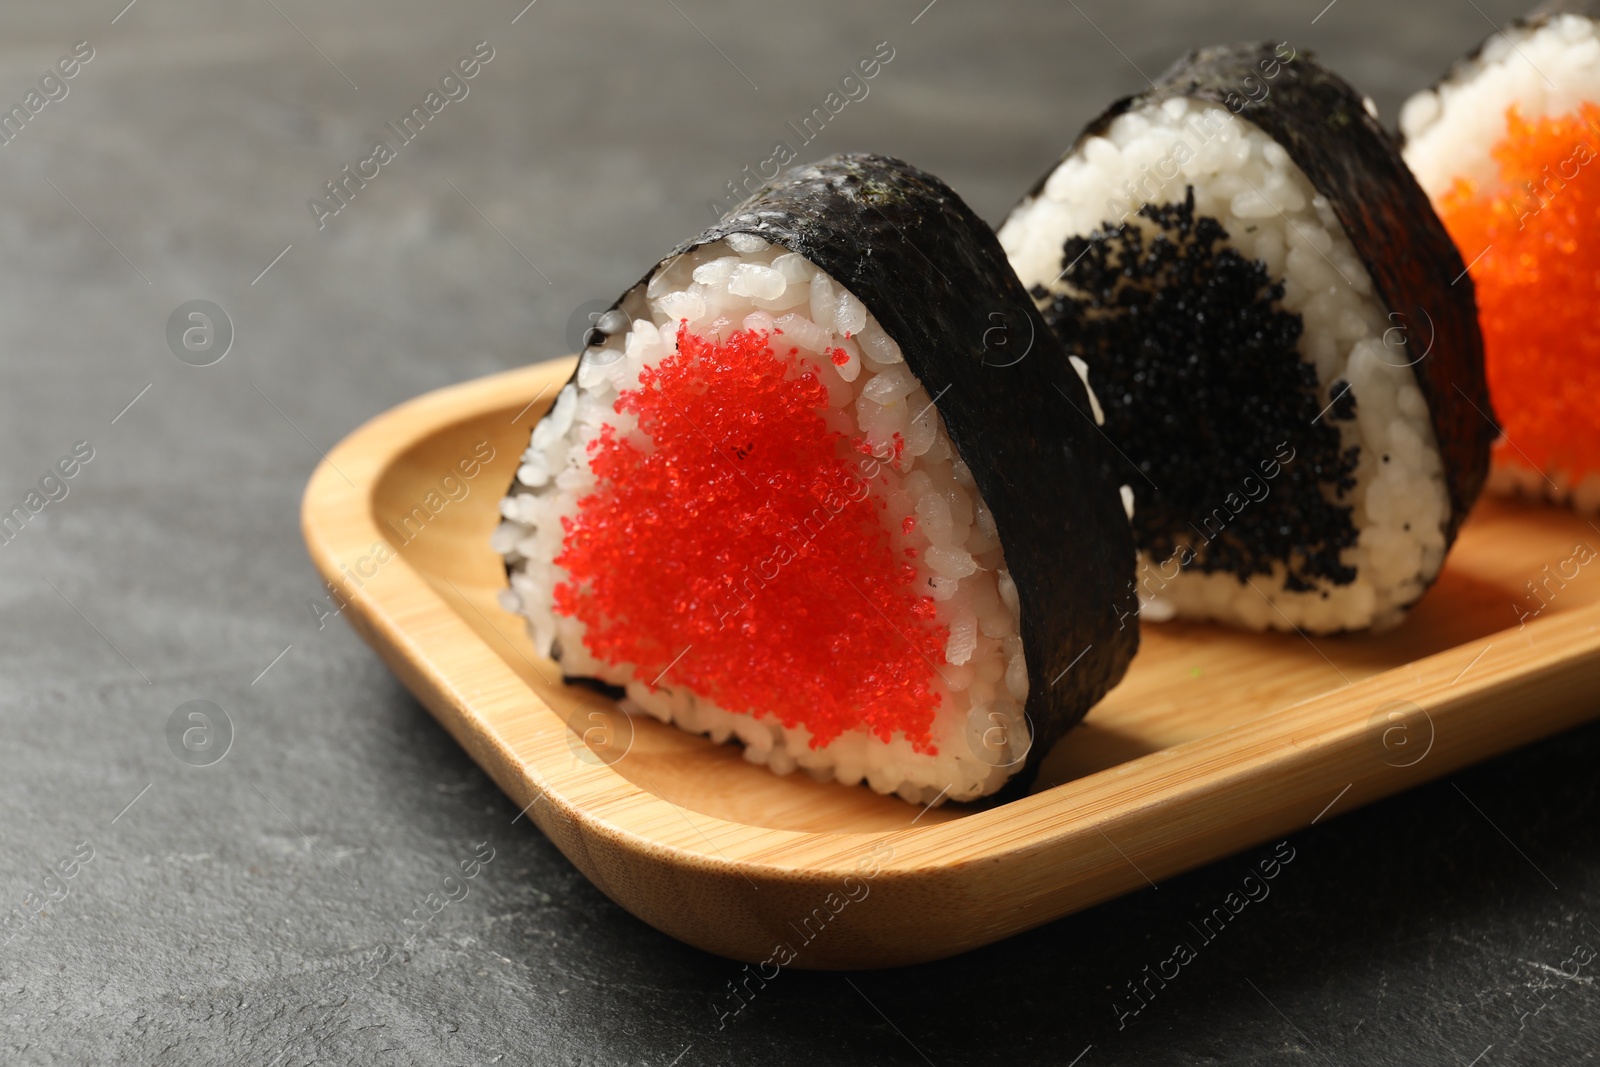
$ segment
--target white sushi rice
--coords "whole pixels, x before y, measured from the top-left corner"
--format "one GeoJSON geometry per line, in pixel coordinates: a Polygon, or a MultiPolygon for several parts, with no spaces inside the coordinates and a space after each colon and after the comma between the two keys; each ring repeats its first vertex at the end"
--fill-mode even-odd
{"type": "Polygon", "coordinates": [[[1507,136],[1506,110],[1514,104],[1524,120],[1561,117],[1576,111],[1582,103],[1600,101],[1600,37],[1592,20],[1576,15],[1559,15],[1538,28],[1511,28],[1490,38],[1479,55],[1461,63],[1440,86],[1414,94],[1402,107],[1399,126],[1406,139],[1404,156],[1423,189],[1435,200],[1460,176],[1482,189],[1495,189],[1499,170],[1488,150],[1507,136]]]}
{"type": "Polygon", "coordinates": [[[1574,483],[1569,471],[1557,467],[1545,472],[1528,465],[1515,455],[1506,455],[1496,452],[1486,485],[1493,491],[1503,495],[1549,500],[1588,514],[1600,513],[1600,473],[1591,472],[1574,483]]]}
{"type": "Polygon", "coordinates": [[[736,737],[748,759],[784,775],[798,768],[820,779],[868,786],[914,803],[969,799],[992,792],[1020,767],[1031,741],[1024,711],[1029,684],[1020,635],[1020,602],[1004,560],[995,524],[965,464],[954,453],[940,416],[898,349],[858,299],[803,257],[751,235],[736,234],[671,261],[598,323],[607,339],[583,352],[577,379],[559,392],[550,415],[536,425],[492,543],[507,559],[511,579],[501,604],[524,617],[541,652],[558,643],[564,674],[597,678],[627,690],[626,705],[720,742],[736,737]],[[675,352],[677,324],[684,319],[697,336],[724,336],[739,329],[781,331],[774,348],[798,347],[828,390],[827,426],[867,440],[881,457],[889,455],[895,433],[905,441],[900,460],[883,463],[886,526],[895,550],[917,549],[918,586],[935,600],[937,621],[950,628],[944,660],[930,682],[940,701],[931,732],[938,754],[917,753],[903,735],[884,742],[859,727],[816,749],[804,726],[786,727],[757,708],[721,708],[673,682],[671,669],[654,689],[628,665],[611,666],[590,655],[582,622],[553,612],[553,590],[568,574],[553,563],[562,548],[561,516],[577,513],[579,500],[597,488],[586,446],[609,424],[621,434],[637,429],[636,419],[613,408],[620,392],[639,388],[641,371],[675,352]],[[826,354],[837,347],[849,356],[839,367],[826,354]],[[904,533],[903,519],[915,516],[913,530],[904,533]]]}
{"type": "MultiPolygon", "coordinates": [[[[1155,228],[1135,213],[1145,202],[1182,203],[1186,186],[1193,185],[1196,214],[1217,218],[1229,235],[1228,243],[1284,282],[1283,306],[1304,320],[1299,353],[1316,368],[1324,405],[1335,382],[1345,380],[1356,402],[1356,419],[1338,421],[1343,447],[1360,446],[1355,489],[1337,502],[1350,506],[1358,540],[1341,558],[1358,575],[1352,583],[1296,592],[1285,588],[1286,567],[1246,583],[1231,574],[1184,569],[1167,579],[1179,562],[1141,557],[1138,587],[1146,619],[1209,618],[1256,630],[1297,628],[1316,633],[1395,625],[1442,567],[1450,509],[1440,452],[1411,361],[1420,355],[1427,329],[1419,325],[1408,338],[1375,294],[1370,278],[1330,206],[1281,147],[1255,125],[1208,101],[1173,99],[1120,115],[1103,135],[1089,138],[1049,176],[1040,195],[1018,207],[1000,231],[1000,240],[1024,284],[1060,291],[1064,241],[1121,222],[1155,228]]],[[[1236,457],[1252,469],[1272,456],[1236,457]]],[[[1134,478],[1134,495],[1150,490],[1134,478]]],[[[1272,507],[1271,497],[1249,507],[1272,507]]]]}
{"type": "MultiPolygon", "coordinates": [[[[1508,137],[1507,109],[1514,106],[1526,122],[1572,115],[1584,102],[1600,102],[1600,36],[1593,20],[1577,15],[1559,15],[1536,28],[1514,27],[1489,39],[1479,55],[1459,64],[1438,87],[1414,94],[1400,110],[1400,128],[1406,139],[1404,156],[1427,195],[1436,203],[1460,176],[1490,196],[1504,190],[1490,149],[1508,137]]],[[[1570,472],[1556,469],[1540,472],[1511,451],[1497,450],[1488,485],[1493,491],[1548,498],[1588,512],[1600,511],[1600,474],[1591,473],[1574,483],[1570,472]]],[[[1461,249],[1465,259],[1477,255],[1477,250],[1461,249]]]]}

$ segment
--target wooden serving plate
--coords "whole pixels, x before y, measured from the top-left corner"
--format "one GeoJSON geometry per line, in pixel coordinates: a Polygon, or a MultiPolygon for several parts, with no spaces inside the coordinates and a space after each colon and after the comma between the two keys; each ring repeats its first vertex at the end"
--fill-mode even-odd
{"type": "Polygon", "coordinates": [[[669,935],[730,958],[805,968],[864,968],[938,959],[986,944],[1292,831],[1600,715],[1600,561],[1574,563],[1575,545],[1600,546],[1600,529],[1566,510],[1487,500],[1468,522],[1440,580],[1402,627],[1385,635],[1329,638],[1245,633],[1191,624],[1148,625],[1128,678],[1051,754],[1035,794],[1003,805],[920,808],[858,788],[775,775],[742,759],[739,750],[624,714],[595,692],[561,685],[556,666],[534,650],[517,618],[496,605],[504,570],[487,542],[530,430],[574,367],[567,358],[433,392],[379,416],[341,442],[312,475],[303,504],[303,530],[316,566],[350,603],[342,612],[430,711],[593,883],[623,907],[669,935]],[[1524,583],[1543,582],[1545,606],[1539,607],[1524,583]]]}

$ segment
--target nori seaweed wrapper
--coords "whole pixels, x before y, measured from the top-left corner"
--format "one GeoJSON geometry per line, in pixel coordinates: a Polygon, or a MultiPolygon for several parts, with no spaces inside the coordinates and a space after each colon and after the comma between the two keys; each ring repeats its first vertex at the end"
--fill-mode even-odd
{"type": "MultiPolygon", "coordinates": [[[[1090,136],[1104,135],[1119,115],[1178,97],[1214,103],[1249,121],[1277,142],[1329,203],[1372,280],[1376,294],[1409,344],[1427,352],[1414,366],[1417,383],[1425,399],[1444,464],[1451,514],[1445,533],[1448,547],[1481,491],[1488,474],[1490,446],[1499,434],[1488,393],[1473,284],[1462,258],[1427,197],[1402,159],[1397,140],[1368,111],[1363,97],[1305,50],[1283,60],[1271,41],[1201,48],[1188,54],[1167,70],[1150,91],[1118,100],[1082,132],[1062,159],[1069,157],[1090,136]],[[1246,86],[1268,84],[1270,91],[1258,99],[1246,94],[1246,86]]],[[[1024,199],[1038,195],[1054,166],[1024,199]]]]}
{"type": "Polygon", "coordinates": [[[1532,9],[1527,16],[1516,21],[1518,25],[1540,25],[1551,17],[1563,14],[1574,14],[1593,19],[1600,16],[1600,0],[1549,0],[1532,9]]]}
{"type": "MultiPolygon", "coordinates": [[[[851,152],[794,168],[772,180],[696,238],[679,245],[663,262],[738,233],[752,234],[807,258],[863,302],[933,399],[951,441],[993,515],[1021,606],[1021,633],[1029,677],[1027,714],[1034,737],[1024,764],[996,796],[1003,799],[1024,793],[1053,745],[1123,677],[1138,645],[1137,602],[1132,585],[1136,554],[1118,483],[1107,475],[1109,446],[1091,421],[1089,394],[1011,268],[994,232],[939,179],[895,158],[851,152]]],[[[657,266],[612,306],[620,307],[647,285],[657,266]]]]}

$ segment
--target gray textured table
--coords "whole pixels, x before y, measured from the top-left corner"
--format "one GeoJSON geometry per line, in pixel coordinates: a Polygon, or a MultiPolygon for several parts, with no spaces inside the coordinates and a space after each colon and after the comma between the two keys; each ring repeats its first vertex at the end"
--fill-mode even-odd
{"type": "Polygon", "coordinates": [[[0,151],[0,499],[9,509],[81,440],[94,455],[1,553],[0,888],[14,916],[0,938],[0,1061],[7,1063],[1060,1063],[1566,1064],[1595,1060],[1600,1012],[1592,965],[1575,981],[1558,972],[1579,946],[1600,946],[1600,848],[1595,772],[1600,730],[1583,730],[1295,836],[1296,859],[1272,889],[1120,1029],[1113,1003],[1248,871],[1244,855],[965,957],[912,970],[844,976],[787,972],[721,1025],[713,1007],[739,968],[672,942],[614,907],[526,822],[342,623],[319,630],[308,603],[321,592],[296,530],[299,495],[319,452],[371,415],[427,389],[561,353],[573,309],[616,292],[710,215],[710,203],[881,40],[895,57],[803,154],[869,147],[901,155],[944,176],[988,218],[997,220],[1088,116],[1196,43],[1249,35],[1310,46],[1371,94],[1386,113],[1515,8],[1502,0],[1449,0],[1412,6],[1353,0],[1286,3],[1011,3],[905,0],[868,5],[666,0],[630,7],[549,0],[487,3],[102,0],[7,8],[0,16],[0,105],[20,104],[57,60],[86,39],[94,54],[0,151]],[[307,206],[482,40],[494,53],[454,99],[334,217],[307,206]],[[191,299],[225,308],[235,334],[225,359],[201,369],[174,358],[167,319],[191,299]],[[377,972],[364,961],[460,862],[493,851],[470,888],[377,972]],[[231,722],[231,747],[208,767],[178,761],[168,726],[188,701],[211,701],[231,722]]]}

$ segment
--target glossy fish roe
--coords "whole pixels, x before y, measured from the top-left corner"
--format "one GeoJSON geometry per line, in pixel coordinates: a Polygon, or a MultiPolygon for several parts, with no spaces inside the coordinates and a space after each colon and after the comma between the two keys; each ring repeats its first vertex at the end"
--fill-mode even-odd
{"type": "Polygon", "coordinates": [[[721,340],[694,335],[679,327],[677,350],[641,374],[639,389],[624,391],[614,405],[618,414],[637,417],[638,430],[620,433],[608,425],[590,445],[590,465],[598,485],[563,522],[565,548],[555,561],[570,577],[554,589],[556,611],[583,621],[589,653],[611,665],[632,664],[635,678],[657,685],[680,686],[728,711],[774,717],[788,727],[804,725],[815,748],[859,727],[886,741],[903,734],[918,752],[936,752],[929,732],[940,700],[933,673],[944,662],[948,628],[936,622],[933,601],[913,590],[916,572],[891,546],[881,465],[857,450],[863,442],[826,426],[828,395],[814,368],[793,354],[776,355],[766,331],[740,330],[721,340]]]}
{"type": "Polygon", "coordinates": [[[1575,114],[1527,122],[1514,107],[1507,110],[1507,135],[1490,153],[1499,168],[1500,186],[1487,195],[1459,178],[1439,201],[1440,216],[1467,262],[1481,255],[1471,267],[1485,341],[1488,383],[1506,438],[1497,445],[1496,460],[1568,473],[1575,482],[1600,468],[1600,333],[1594,329],[1595,310],[1600,301],[1600,123],[1600,107],[1586,102],[1575,114]]]}

